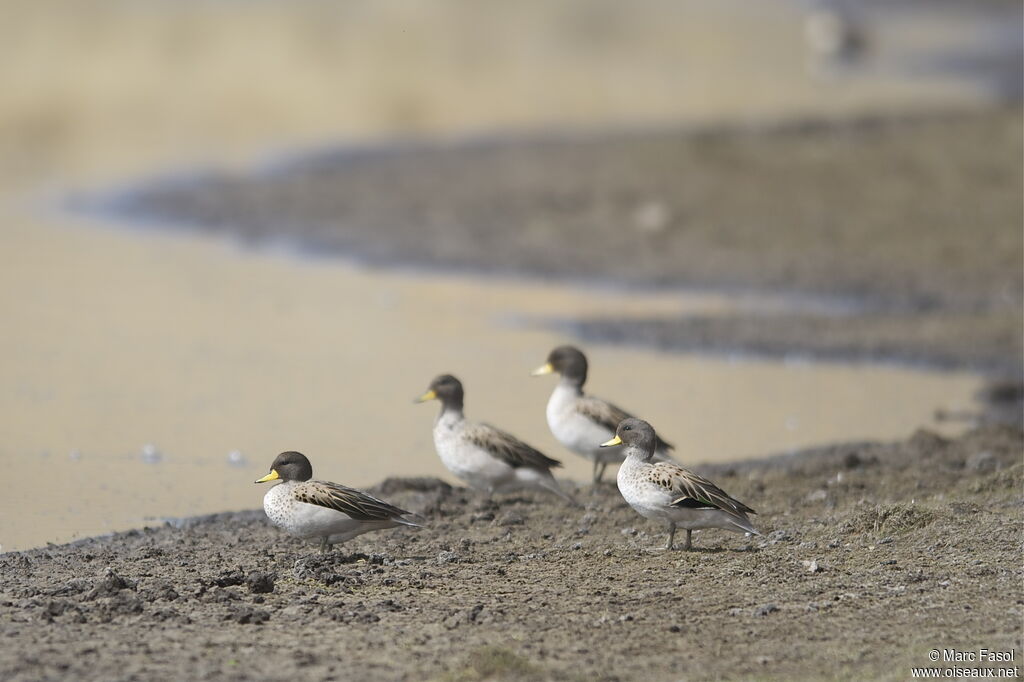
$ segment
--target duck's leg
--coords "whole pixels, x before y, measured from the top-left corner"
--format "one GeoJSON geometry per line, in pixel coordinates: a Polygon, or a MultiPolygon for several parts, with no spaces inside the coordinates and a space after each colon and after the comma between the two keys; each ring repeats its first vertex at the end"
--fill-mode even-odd
{"type": "Polygon", "coordinates": [[[599,467],[599,463],[596,457],[593,461],[592,474],[592,481],[595,486],[600,480],[599,467]]]}
{"type": "Polygon", "coordinates": [[[684,550],[688,551],[691,549],[692,529],[686,529],[686,539],[683,548],[684,550]]]}
{"type": "Polygon", "coordinates": [[[676,528],[675,524],[670,524],[669,536],[664,550],[670,550],[673,548],[674,536],[676,528]]]}
{"type": "Polygon", "coordinates": [[[326,553],[328,545],[328,540],[327,536],[322,537],[319,549],[319,553],[322,554],[326,553]]]}

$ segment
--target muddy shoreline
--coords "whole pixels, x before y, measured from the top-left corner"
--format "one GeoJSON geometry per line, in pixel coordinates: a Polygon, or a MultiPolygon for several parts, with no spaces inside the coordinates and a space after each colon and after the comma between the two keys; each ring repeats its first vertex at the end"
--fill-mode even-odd
{"type": "Polygon", "coordinates": [[[1,556],[0,633],[12,646],[0,647],[0,672],[6,680],[74,679],[604,679],[908,679],[910,666],[927,665],[927,651],[938,646],[1007,650],[1019,646],[1023,601],[1021,547],[1024,433],[1012,427],[985,426],[952,441],[923,430],[901,443],[849,443],[766,460],[702,468],[728,491],[755,506],[762,537],[747,538],[714,530],[695,534],[696,552],[657,552],[665,533],[628,509],[612,485],[576,491],[587,507],[575,510],[545,495],[500,496],[495,500],[431,479],[388,479],[374,492],[426,515],[427,528],[364,535],[326,556],[270,527],[259,511],[221,515],[1,556]]]}
{"type": "Polygon", "coordinates": [[[716,347],[777,354],[895,359],[981,369],[1010,378],[972,418],[977,427],[952,441],[925,429],[900,442],[842,444],[698,470],[756,509],[761,538],[701,531],[694,552],[656,552],[664,533],[627,508],[614,486],[574,487],[584,509],[536,495],[486,497],[433,479],[388,479],[374,492],[426,517],[426,528],[366,534],[326,556],[270,527],[259,510],[183,520],[74,543],[0,555],[0,677],[11,681],[50,679],[301,679],[438,680],[907,679],[933,648],[1012,650],[1021,653],[1024,450],[1018,377],[1021,359],[1020,110],[932,119],[702,137],[672,133],[567,143],[499,146],[453,155],[440,152],[293,165],[274,174],[224,177],[202,186],[153,187],[118,208],[124,217],[176,221],[263,244],[283,236],[308,245],[453,269],[504,267],[519,274],[581,276],[638,286],[728,287],[853,297],[863,304],[845,315],[647,320],[624,325],[611,319],[556,321],[578,338],[681,349],[716,347]]]}

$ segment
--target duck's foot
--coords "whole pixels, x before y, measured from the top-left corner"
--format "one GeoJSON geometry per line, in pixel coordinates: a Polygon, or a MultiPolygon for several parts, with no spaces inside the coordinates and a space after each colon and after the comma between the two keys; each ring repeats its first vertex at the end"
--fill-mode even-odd
{"type": "Polygon", "coordinates": [[[670,524],[669,531],[669,535],[666,544],[662,549],[665,551],[669,551],[673,549],[675,530],[676,532],[676,527],[674,524],[670,524]]]}

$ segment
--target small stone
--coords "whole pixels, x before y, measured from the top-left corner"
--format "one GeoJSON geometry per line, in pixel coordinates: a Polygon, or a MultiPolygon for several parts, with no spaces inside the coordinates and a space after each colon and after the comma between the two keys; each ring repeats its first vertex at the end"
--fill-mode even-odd
{"type": "Polygon", "coordinates": [[[460,558],[458,554],[452,551],[441,551],[438,555],[436,560],[438,564],[456,563],[460,561],[460,558]]]}
{"type": "Polygon", "coordinates": [[[242,605],[237,606],[232,606],[225,617],[225,620],[230,620],[242,624],[262,624],[270,619],[270,614],[264,610],[242,605]]]}
{"type": "Polygon", "coordinates": [[[103,577],[96,581],[92,589],[83,596],[83,601],[89,601],[101,597],[110,597],[125,589],[135,590],[138,585],[134,582],[123,578],[116,573],[112,569],[107,568],[103,577]]]}
{"type": "Polygon", "coordinates": [[[864,462],[857,452],[851,452],[844,455],[843,462],[844,466],[848,469],[853,469],[861,467],[864,462]]]}
{"type": "Polygon", "coordinates": [[[246,577],[246,583],[251,593],[258,594],[264,594],[274,592],[275,580],[276,576],[272,573],[252,572],[246,577]]]}
{"type": "Polygon", "coordinates": [[[929,451],[941,450],[949,445],[950,440],[932,431],[925,429],[918,429],[912,436],[910,440],[911,445],[920,450],[929,451]]]}
{"type": "Polygon", "coordinates": [[[633,536],[637,535],[638,531],[632,527],[624,528],[620,531],[622,535],[633,536]]]}
{"type": "Polygon", "coordinates": [[[825,501],[828,496],[828,490],[821,488],[823,489],[818,489],[811,492],[804,499],[809,502],[816,502],[825,501]]]}
{"type": "Polygon", "coordinates": [[[823,568],[821,567],[816,559],[812,560],[804,560],[802,563],[803,565],[809,572],[814,573],[822,572],[823,568]]]}
{"type": "Polygon", "coordinates": [[[662,232],[667,228],[672,219],[671,213],[667,205],[660,201],[648,201],[639,205],[634,209],[632,218],[635,229],[639,232],[649,234],[654,234],[662,232]]]}
{"type": "Polygon", "coordinates": [[[996,470],[998,463],[994,454],[989,451],[983,451],[970,456],[966,461],[965,466],[967,470],[979,473],[990,473],[996,470]]]}
{"type": "Polygon", "coordinates": [[[783,542],[788,542],[794,540],[793,535],[788,531],[784,529],[781,529],[770,532],[760,544],[762,547],[777,544],[783,542]]]}
{"type": "Polygon", "coordinates": [[[776,604],[769,603],[756,607],[754,610],[754,615],[758,617],[764,617],[770,614],[779,610],[776,604]]]}
{"type": "Polygon", "coordinates": [[[514,512],[510,512],[505,514],[497,520],[497,525],[504,527],[522,525],[526,522],[523,516],[514,512]]]}
{"type": "Polygon", "coordinates": [[[213,579],[213,584],[219,587],[227,587],[241,585],[245,583],[246,577],[239,571],[229,571],[221,573],[217,578],[213,579]]]}
{"type": "Polygon", "coordinates": [[[143,445],[140,456],[142,461],[151,464],[155,464],[161,462],[163,459],[163,455],[155,445],[151,443],[143,445]]]}

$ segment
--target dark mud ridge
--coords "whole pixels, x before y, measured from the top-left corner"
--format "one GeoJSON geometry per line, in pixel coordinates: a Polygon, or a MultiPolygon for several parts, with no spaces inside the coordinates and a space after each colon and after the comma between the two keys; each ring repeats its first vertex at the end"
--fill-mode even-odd
{"type": "Polygon", "coordinates": [[[104,196],[79,198],[74,206],[133,221],[189,227],[261,245],[289,245],[301,252],[334,254],[368,263],[611,282],[642,287],[688,287],[788,292],[858,299],[861,314],[718,320],[668,319],[622,325],[610,320],[589,320],[568,328],[591,340],[619,340],[682,349],[721,348],[776,354],[781,350],[864,359],[897,359],[1016,373],[1021,368],[1024,288],[1021,188],[1024,147],[1021,110],[1015,109],[927,118],[869,119],[842,124],[809,122],[748,129],[663,130],[578,137],[540,137],[321,152],[247,174],[217,174],[148,183],[104,196]]]}
{"type": "Polygon", "coordinates": [[[748,539],[719,531],[698,532],[694,552],[651,552],[664,541],[663,531],[629,510],[613,486],[576,490],[587,507],[575,510],[546,495],[486,497],[430,479],[388,479],[375,492],[426,517],[426,528],[388,531],[362,536],[326,556],[270,527],[260,512],[226,514],[30,551],[0,555],[0,680],[298,679],[441,680],[909,679],[911,666],[926,666],[932,648],[1015,650],[1018,676],[1024,596],[1022,549],[1024,514],[1024,432],[989,424],[952,441],[923,430],[904,442],[851,444],[701,470],[760,512],[754,520],[764,536],[748,539]]]}

